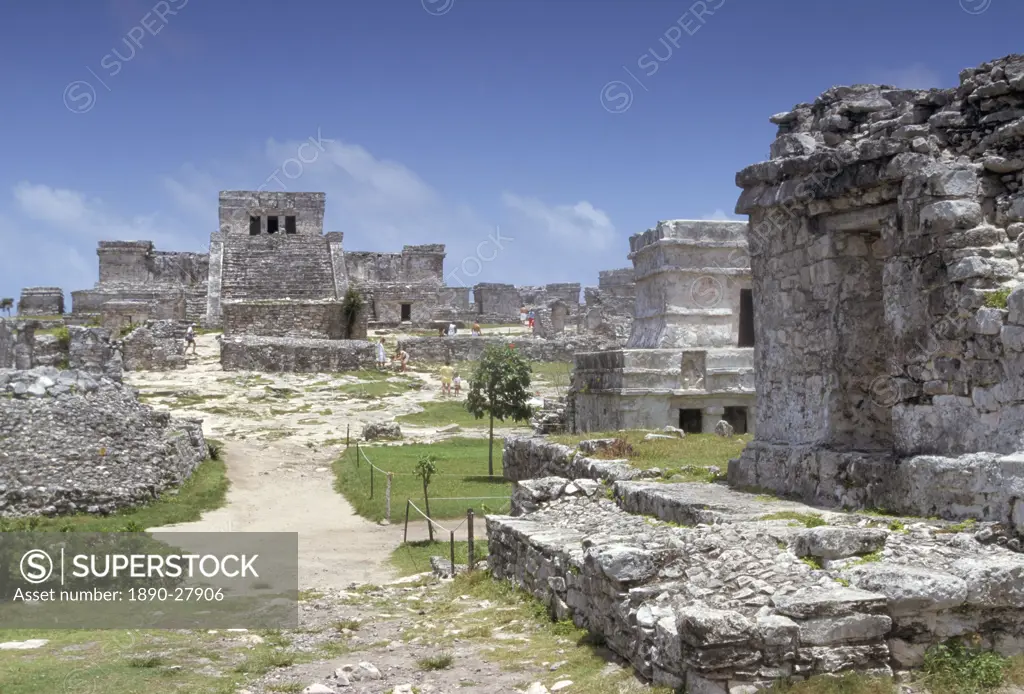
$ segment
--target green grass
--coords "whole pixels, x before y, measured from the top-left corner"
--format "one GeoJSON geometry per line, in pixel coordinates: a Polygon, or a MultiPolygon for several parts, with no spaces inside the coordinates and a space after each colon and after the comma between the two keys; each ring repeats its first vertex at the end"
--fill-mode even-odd
{"type": "Polygon", "coordinates": [[[986,295],[984,303],[985,307],[1000,309],[1006,309],[1008,304],[1008,297],[1015,287],[1004,287],[986,295]]]}
{"type": "Polygon", "coordinates": [[[362,399],[376,399],[403,394],[410,390],[422,388],[422,383],[416,380],[408,379],[398,382],[394,382],[381,379],[365,382],[344,384],[338,387],[339,392],[353,398],[362,399]]]}
{"type": "Polygon", "coordinates": [[[791,520],[802,524],[807,528],[812,528],[827,525],[827,522],[820,516],[816,514],[803,513],[792,511],[781,511],[762,516],[758,519],[763,521],[776,520],[791,520]]]}
{"type": "Polygon", "coordinates": [[[1019,670],[1019,657],[1016,664],[992,652],[986,652],[958,641],[952,640],[946,643],[933,647],[926,653],[921,673],[922,682],[927,686],[932,694],[970,694],[997,689],[1003,685],[1013,665],[1019,670]]]}
{"type": "MultiPolygon", "coordinates": [[[[446,559],[450,559],[451,546],[447,540],[430,542],[429,540],[424,540],[404,543],[394,550],[389,557],[390,564],[395,567],[400,576],[408,576],[431,571],[430,560],[431,556],[440,556],[446,559]]],[[[477,561],[486,559],[488,555],[488,548],[486,539],[482,535],[483,531],[477,523],[474,528],[482,536],[475,538],[474,551],[477,561]]],[[[455,543],[455,556],[456,564],[468,564],[468,541],[457,541],[455,543]]],[[[457,533],[457,537],[466,537],[465,526],[457,533]]]]}
{"type": "Polygon", "coordinates": [[[142,529],[199,520],[204,512],[223,506],[229,485],[223,460],[205,460],[180,488],[177,495],[168,495],[147,505],[107,516],[83,514],[50,518],[42,517],[12,521],[0,520],[0,531],[33,530],[39,532],[74,531],[79,532],[121,532],[127,527],[142,529]]]}
{"type": "MultiPolygon", "coordinates": [[[[640,469],[661,468],[669,474],[687,466],[696,467],[718,466],[724,471],[730,459],[738,457],[752,436],[748,434],[726,438],[713,434],[689,434],[684,438],[643,440],[648,431],[637,430],[552,436],[550,440],[572,446],[578,444],[580,440],[606,438],[624,438],[632,448],[632,453],[627,456],[631,465],[640,469]]],[[[616,457],[606,453],[599,452],[592,457],[616,457]]]]}
{"type": "MultiPolygon", "coordinates": [[[[477,419],[465,409],[465,400],[450,399],[420,403],[423,408],[423,412],[401,415],[395,418],[397,422],[414,426],[435,427],[457,424],[463,428],[479,428],[486,429],[489,425],[489,417],[477,419]]],[[[525,422],[516,422],[495,420],[495,427],[529,428],[529,424],[525,422]]]]}
{"type": "MultiPolygon", "coordinates": [[[[440,443],[393,446],[363,447],[363,451],[379,469],[394,472],[391,501],[391,522],[404,521],[406,500],[411,498],[418,507],[423,508],[422,480],[413,474],[419,456],[432,455],[436,457],[438,473],[432,478],[429,489],[431,516],[439,519],[464,517],[467,509],[472,507],[478,513],[507,511],[512,484],[498,477],[487,478],[488,439],[453,438],[440,443]],[[443,501],[433,499],[443,497],[501,497],[503,499],[443,501]]],[[[352,504],[359,515],[374,521],[384,519],[384,496],[386,481],[381,473],[375,472],[375,495],[370,499],[370,468],[362,458],[356,467],[355,446],[351,446],[334,464],[337,490],[352,504]]],[[[500,477],[502,444],[500,440],[495,441],[494,458],[494,474],[500,477]]],[[[418,517],[414,510],[410,519],[418,517]]]]}
{"type": "Polygon", "coordinates": [[[417,660],[417,664],[419,668],[426,671],[441,670],[451,668],[454,662],[454,656],[450,653],[442,653],[435,656],[428,656],[417,660]]]}

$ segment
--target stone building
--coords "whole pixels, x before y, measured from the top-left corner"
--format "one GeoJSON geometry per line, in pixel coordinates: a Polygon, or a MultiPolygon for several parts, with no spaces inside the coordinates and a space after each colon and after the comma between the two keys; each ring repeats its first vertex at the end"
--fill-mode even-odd
{"type": "Polygon", "coordinates": [[[957,89],[921,91],[874,86],[837,87],[770,120],[780,127],[768,161],[748,167],[736,176],[742,191],[735,211],[750,215],[750,242],[756,323],[755,370],[758,398],[756,438],[728,469],[731,484],[763,488],[820,503],[870,506],[919,515],[1002,520],[1024,530],[1024,473],[1024,287],[1005,295],[1020,284],[1024,225],[1024,56],[1012,56],[963,71],[957,89]]]}
{"type": "Polygon", "coordinates": [[[17,308],[18,315],[23,317],[28,316],[56,316],[63,315],[65,310],[63,290],[58,287],[31,287],[22,289],[17,308]]]}
{"type": "Polygon", "coordinates": [[[753,430],[755,410],[753,370],[754,358],[753,306],[749,262],[746,250],[746,222],[676,220],[657,223],[656,227],[629,239],[635,276],[635,314],[629,339],[623,349],[576,354],[574,379],[575,427],[579,432],[674,426],[689,432],[711,432],[723,418],[740,434],[753,430]]]}
{"type": "Polygon", "coordinates": [[[99,262],[99,280],[94,288],[72,292],[72,318],[80,322],[98,318],[106,328],[116,330],[125,324],[140,324],[148,319],[199,321],[205,313],[209,256],[201,253],[155,251],[152,241],[100,241],[97,251],[99,262]]]}
{"type": "Polygon", "coordinates": [[[480,283],[473,286],[474,319],[481,322],[506,323],[519,321],[521,308],[537,311],[546,309],[550,310],[557,304],[565,308],[567,321],[572,325],[576,325],[580,310],[580,299],[581,285],[577,283],[556,283],[539,286],[516,286],[511,284],[489,283],[480,283]]]}

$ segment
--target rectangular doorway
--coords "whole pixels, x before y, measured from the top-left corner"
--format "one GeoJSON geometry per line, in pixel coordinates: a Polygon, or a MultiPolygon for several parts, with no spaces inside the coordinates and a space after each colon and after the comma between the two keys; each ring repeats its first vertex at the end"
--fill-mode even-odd
{"type": "Polygon", "coordinates": [[[276,216],[268,216],[267,221],[267,233],[272,234],[277,233],[279,229],[279,218],[276,216]]]}
{"type": "Polygon", "coordinates": [[[249,221],[249,234],[254,236],[261,234],[261,218],[258,216],[250,216],[249,221]]]}
{"type": "Polygon", "coordinates": [[[753,347],[755,342],[753,312],[752,289],[740,289],[740,305],[739,328],[738,347],[753,347]]]}
{"type": "Polygon", "coordinates": [[[747,415],[747,407],[733,406],[724,408],[723,419],[731,425],[733,429],[733,433],[737,435],[742,434],[746,434],[748,430],[747,415]]]}
{"type": "Polygon", "coordinates": [[[690,433],[697,434],[702,433],[702,409],[680,409],[679,422],[679,428],[690,435],[690,433]]]}
{"type": "Polygon", "coordinates": [[[411,304],[407,303],[401,303],[401,321],[406,322],[411,321],[411,304]]]}
{"type": "Polygon", "coordinates": [[[285,216],[285,234],[297,234],[296,221],[296,216],[292,215],[287,215],[289,216],[285,216]]]}

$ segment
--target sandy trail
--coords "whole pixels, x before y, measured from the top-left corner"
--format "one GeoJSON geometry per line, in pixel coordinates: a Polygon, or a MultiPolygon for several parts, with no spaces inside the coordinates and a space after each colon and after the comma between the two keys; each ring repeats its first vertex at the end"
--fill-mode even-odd
{"type": "MultiPolygon", "coordinates": [[[[397,415],[419,411],[421,403],[438,398],[439,380],[434,374],[411,372],[398,378],[419,379],[423,387],[380,399],[345,399],[337,397],[337,388],[353,382],[352,377],[323,374],[262,374],[222,371],[219,362],[219,346],[215,335],[202,335],[197,338],[198,357],[190,356],[187,370],[167,372],[129,372],[125,377],[152,405],[169,407],[178,415],[202,417],[205,435],[221,440],[230,486],[224,507],[204,514],[202,520],[153,529],[162,532],[297,532],[299,540],[299,581],[302,588],[343,588],[353,582],[381,583],[396,576],[386,558],[403,540],[403,525],[379,525],[359,517],[349,503],[333,489],[334,477],[330,464],[343,451],[346,429],[356,441],[365,422],[390,421],[397,415]]],[[[432,441],[442,437],[434,427],[403,427],[408,441],[432,441]]],[[[427,538],[425,522],[410,522],[409,540],[427,538]]],[[[459,431],[460,436],[486,436],[486,429],[459,431]]],[[[485,541],[484,523],[476,523],[478,540],[485,541]]],[[[456,539],[465,539],[463,527],[456,539]]],[[[455,528],[458,520],[444,523],[455,528]]],[[[507,431],[495,429],[496,436],[507,431]]]]}

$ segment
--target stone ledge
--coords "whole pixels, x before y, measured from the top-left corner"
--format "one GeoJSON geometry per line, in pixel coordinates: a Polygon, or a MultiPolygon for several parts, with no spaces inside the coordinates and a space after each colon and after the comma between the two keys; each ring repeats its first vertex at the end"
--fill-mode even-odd
{"type": "Polygon", "coordinates": [[[373,343],[361,340],[338,340],[240,336],[221,338],[221,365],[225,371],[244,370],[266,372],[330,373],[372,368],[376,363],[376,348],[373,343]]]}

